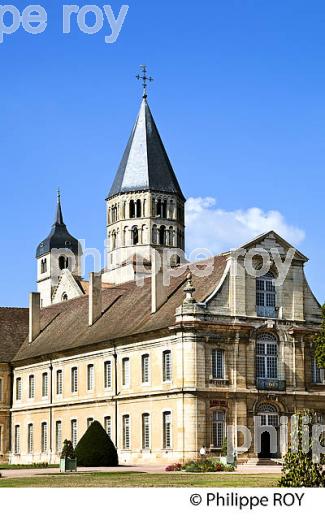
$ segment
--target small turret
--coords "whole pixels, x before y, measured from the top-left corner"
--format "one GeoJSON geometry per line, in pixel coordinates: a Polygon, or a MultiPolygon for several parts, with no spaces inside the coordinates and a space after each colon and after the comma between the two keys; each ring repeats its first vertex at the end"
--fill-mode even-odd
{"type": "Polygon", "coordinates": [[[41,295],[41,306],[44,307],[51,305],[54,291],[58,284],[61,273],[66,269],[76,276],[80,276],[80,263],[82,252],[79,241],[70,234],[64,222],[61,204],[61,194],[58,190],[56,213],[55,220],[50,233],[38,246],[36,251],[37,267],[37,283],[38,291],[41,295]]]}

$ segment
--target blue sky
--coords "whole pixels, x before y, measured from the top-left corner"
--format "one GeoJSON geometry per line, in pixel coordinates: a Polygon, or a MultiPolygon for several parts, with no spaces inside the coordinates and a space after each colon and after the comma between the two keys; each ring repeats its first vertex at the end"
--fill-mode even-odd
{"type": "MultiPolygon", "coordinates": [[[[249,238],[273,223],[310,258],[306,274],[320,302],[325,300],[324,262],[325,248],[321,226],[324,198],[325,140],[325,3],[320,0],[209,0],[202,2],[179,0],[128,0],[129,11],[117,42],[109,46],[104,41],[108,26],[96,35],[85,35],[73,24],[71,34],[62,35],[62,5],[70,1],[42,1],[48,15],[48,29],[41,35],[29,35],[21,29],[0,43],[1,77],[1,125],[0,129],[1,217],[1,306],[27,305],[28,292],[35,289],[35,247],[48,233],[53,220],[57,185],[61,187],[65,220],[74,235],[87,241],[87,246],[102,249],[105,235],[105,199],[139,108],[141,89],[135,78],[140,63],[146,63],[156,80],[150,88],[149,103],[184,192],[190,199],[191,214],[201,214],[201,224],[189,228],[189,244],[200,245],[204,238],[207,247],[215,251],[238,245],[242,236],[249,238]]],[[[13,0],[12,4],[22,9],[29,3],[13,0]]],[[[122,2],[110,2],[116,14],[122,2]]],[[[81,6],[92,2],[76,1],[81,6]]]]}

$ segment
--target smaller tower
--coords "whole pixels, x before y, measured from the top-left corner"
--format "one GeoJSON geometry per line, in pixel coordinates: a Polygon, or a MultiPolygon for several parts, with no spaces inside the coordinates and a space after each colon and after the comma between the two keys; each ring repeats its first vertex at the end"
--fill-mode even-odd
{"type": "Polygon", "coordinates": [[[60,191],[58,189],[57,204],[55,220],[50,233],[46,239],[41,242],[37,248],[36,254],[37,264],[37,289],[41,296],[41,306],[45,307],[52,304],[54,292],[59,283],[62,273],[66,270],[70,271],[74,276],[80,277],[80,272],[82,253],[81,245],[78,240],[69,233],[63,219],[60,191]]]}

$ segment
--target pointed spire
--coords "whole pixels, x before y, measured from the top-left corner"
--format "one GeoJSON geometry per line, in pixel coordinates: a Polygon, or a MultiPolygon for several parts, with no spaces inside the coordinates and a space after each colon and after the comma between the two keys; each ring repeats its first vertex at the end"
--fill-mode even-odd
{"type": "Polygon", "coordinates": [[[108,198],[112,197],[119,194],[137,191],[155,191],[178,195],[181,199],[185,200],[161,138],[148,104],[146,96],[142,99],[140,110],[111,189],[108,198]]]}
{"type": "Polygon", "coordinates": [[[60,190],[58,187],[57,196],[57,203],[56,216],[55,225],[64,225],[64,223],[61,205],[61,195],[60,190]]]}

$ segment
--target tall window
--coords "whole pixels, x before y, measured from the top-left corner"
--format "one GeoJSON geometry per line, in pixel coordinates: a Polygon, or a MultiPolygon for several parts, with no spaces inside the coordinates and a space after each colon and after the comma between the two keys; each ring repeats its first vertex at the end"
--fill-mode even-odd
{"type": "Polygon", "coordinates": [[[142,447],[145,451],[150,449],[150,414],[146,413],[142,415],[142,447]]]}
{"type": "Polygon", "coordinates": [[[111,388],[112,384],[112,365],[111,361],[106,361],[104,365],[104,384],[106,389],[111,388]]]}
{"type": "Polygon", "coordinates": [[[42,376],[42,397],[47,397],[48,395],[48,373],[43,373],[42,376]]]}
{"type": "Polygon", "coordinates": [[[225,375],[224,364],[224,351],[219,349],[215,349],[213,350],[212,351],[212,378],[215,379],[224,379],[225,375]]]}
{"type": "Polygon", "coordinates": [[[261,277],[256,280],[256,299],[257,315],[265,317],[276,317],[276,289],[274,283],[274,277],[272,273],[269,273],[261,277]]]}
{"type": "Polygon", "coordinates": [[[257,337],[256,354],[256,374],[257,378],[274,379],[278,379],[278,350],[277,341],[275,337],[271,334],[263,334],[257,337]]]}
{"type": "Polygon", "coordinates": [[[312,369],[312,382],[315,384],[325,384],[325,369],[323,368],[319,368],[318,366],[315,358],[313,358],[312,369]]]}
{"type": "Polygon", "coordinates": [[[104,422],[105,430],[107,434],[111,439],[112,435],[112,426],[111,417],[109,416],[107,417],[105,417],[104,422]]]}
{"type": "Polygon", "coordinates": [[[87,368],[87,387],[88,391],[92,391],[94,388],[94,366],[93,364],[89,364],[87,368]]]}
{"type": "Polygon", "coordinates": [[[218,448],[222,448],[225,437],[225,413],[221,411],[214,411],[212,415],[212,443],[213,447],[218,448]]]}
{"type": "Polygon", "coordinates": [[[61,421],[57,421],[56,424],[56,441],[55,439],[56,447],[56,452],[59,453],[62,451],[62,423],[61,421]]]}
{"type": "Polygon", "coordinates": [[[14,446],[15,450],[15,454],[20,454],[20,427],[21,426],[17,425],[15,427],[15,441],[14,446]]]}
{"type": "Polygon", "coordinates": [[[58,260],[60,270],[67,269],[69,265],[69,260],[68,258],[64,256],[60,256],[58,260]]]}
{"type": "Polygon", "coordinates": [[[62,370],[58,370],[56,373],[56,391],[57,395],[62,395],[63,391],[63,374],[62,370]]]}
{"type": "Polygon", "coordinates": [[[34,440],[33,435],[34,431],[33,430],[33,424],[28,424],[28,434],[27,445],[28,453],[31,454],[33,453],[34,440]]]}
{"type": "Polygon", "coordinates": [[[35,379],[34,375],[30,375],[29,378],[29,399],[33,399],[35,396],[35,379]]]}
{"type": "Polygon", "coordinates": [[[48,446],[48,426],[46,422],[43,422],[41,425],[41,449],[42,453],[43,453],[47,452],[48,446]]]}
{"type": "Polygon", "coordinates": [[[78,390],[78,371],[77,367],[73,367],[71,370],[71,389],[72,393],[76,393],[78,390]]]}
{"type": "Polygon", "coordinates": [[[171,351],[169,350],[163,352],[163,381],[166,382],[170,382],[172,378],[172,374],[171,357],[171,351]]]}
{"type": "Polygon", "coordinates": [[[128,415],[124,415],[122,421],[123,419],[123,449],[130,449],[130,416],[128,415]]]}
{"type": "Polygon", "coordinates": [[[142,383],[149,383],[149,356],[148,354],[144,354],[141,359],[142,369],[142,383]]]}
{"type": "Polygon", "coordinates": [[[137,245],[139,242],[139,231],[137,226],[133,226],[131,230],[131,244],[133,245],[137,245]]]}
{"type": "Polygon", "coordinates": [[[41,274],[43,274],[47,272],[47,259],[42,259],[41,262],[41,274]]]}
{"type": "Polygon", "coordinates": [[[172,441],[171,428],[172,428],[171,421],[171,412],[167,411],[163,413],[163,448],[166,449],[171,449],[172,445],[172,441]]]}
{"type": "Polygon", "coordinates": [[[16,400],[19,401],[22,399],[22,380],[21,378],[17,378],[16,381],[16,400]]]}
{"type": "Polygon", "coordinates": [[[0,378],[0,402],[3,401],[3,380],[4,379],[0,378]]]}
{"type": "Polygon", "coordinates": [[[76,421],[75,419],[71,421],[71,439],[73,447],[74,448],[76,447],[77,443],[77,435],[78,437],[77,428],[77,419],[76,421]]]}
{"type": "Polygon", "coordinates": [[[122,385],[128,387],[130,383],[130,362],[129,358],[124,358],[122,361],[122,385]]]}

